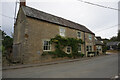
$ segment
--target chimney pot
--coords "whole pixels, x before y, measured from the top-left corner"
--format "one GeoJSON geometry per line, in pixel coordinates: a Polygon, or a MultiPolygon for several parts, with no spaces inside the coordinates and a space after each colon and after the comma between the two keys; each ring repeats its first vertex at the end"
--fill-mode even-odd
{"type": "Polygon", "coordinates": [[[26,6],[26,0],[20,0],[20,8],[22,6],[26,6]]]}

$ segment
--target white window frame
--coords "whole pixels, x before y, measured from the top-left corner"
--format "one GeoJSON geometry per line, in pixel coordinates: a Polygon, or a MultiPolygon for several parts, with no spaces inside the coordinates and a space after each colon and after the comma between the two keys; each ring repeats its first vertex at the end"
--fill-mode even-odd
{"type": "Polygon", "coordinates": [[[79,45],[78,46],[78,52],[81,52],[82,49],[82,45],[79,45]],[[79,46],[80,46],[81,49],[79,51],[79,46]]]}
{"type": "Polygon", "coordinates": [[[59,30],[59,32],[60,36],[65,37],[65,28],[64,27],[60,27],[59,30]]]}
{"type": "Polygon", "coordinates": [[[44,45],[44,41],[46,41],[50,42],[50,40],[46,39],[44,40],[43,41],[43,51],[51,51],[51,44],[49,43],[48,45],[44,45]],[[48,46],[49,48],[49,50],[44,50],[44,46],[48,46]]]}
{"type": "Polygon", "coordinates": [[[77,31],[77,38],[80,39],[81,39],[81,32],[79,31],[77,31]],[[80,33],[80,37],[79,34],[78,33],[80,33]]]}
{"type": "Polygon", "coordinates": [[[92,35],[90,33],[88,37],[89,37],[89,40],[92,40],[92,35]]]}
{"type": "Polygon", "coordinates": [[[71,53],[71,47],[69,46],[67,46],[66,49],[66,53],[69,54],[71,53]],[[69,47],[70,51],[70,52],[67,52],[69,47]]]}
{"type": "Polygon", "coordinates": [[[92,45],[88,45],[87,44],[86,49],[86,51],[91,52],[92,52],[92,45]],[[87,51],[87,47],[88,46],[88,49],[87,51]],[[91,47],[91,48],[90,49],[90,47],[91,47]]]}

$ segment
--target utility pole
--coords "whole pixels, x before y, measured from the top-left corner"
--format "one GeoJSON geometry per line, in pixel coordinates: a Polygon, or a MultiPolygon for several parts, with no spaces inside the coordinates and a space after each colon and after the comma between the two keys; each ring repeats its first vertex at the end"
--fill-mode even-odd
{"type": "MultiPolygon", "coordinates": [[[[117,37],[120,42],[120,11],[118,11],[118,35],[117,36],[119,37],[117,37]]],[[[118,3],[118,9],[120,9],[120,0],[118,3]]]]}
{"type": "Polygon", "coordinates": [[[14,25],[16,22],[16,17],[17,5],[17,0],[16,0],[15,5],[15,9],[14,20],[14,25]]]}

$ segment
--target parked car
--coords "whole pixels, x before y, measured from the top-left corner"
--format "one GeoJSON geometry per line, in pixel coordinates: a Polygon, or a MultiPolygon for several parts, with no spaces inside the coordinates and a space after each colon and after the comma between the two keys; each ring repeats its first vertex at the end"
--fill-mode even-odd
{"type": "Polygon", "coordinates": [[[88,52],[88,57],[94,57],[95,56],[95,52],[88,52]]]}

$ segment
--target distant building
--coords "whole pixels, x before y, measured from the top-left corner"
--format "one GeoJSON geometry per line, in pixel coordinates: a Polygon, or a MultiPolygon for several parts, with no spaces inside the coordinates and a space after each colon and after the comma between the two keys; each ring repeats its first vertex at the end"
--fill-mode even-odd
{"type": "Polygon", "coordinates": [[[118,46],[120,43],[119,41],[114,41],[116,42],[108,42],[107,45],[107,49],[110,50],[117,50],[118,48],[118,46]]]}
{"type": "Polygon", "coordinates": [[[96,47],[95,48],[95,52],[102,54],[103,53],[102,50],[102,46],[104,45],[101,37],[96,37],[95,39],[95,43],[96,47]]]}
{"type": "Polygon", "coordinates": [[[105,42],[109,40],[110,39],[104,38],[99,37],[101,36],[96,36],[96,39],[102,42],[104,42],[105,40],[105,42]]]}

